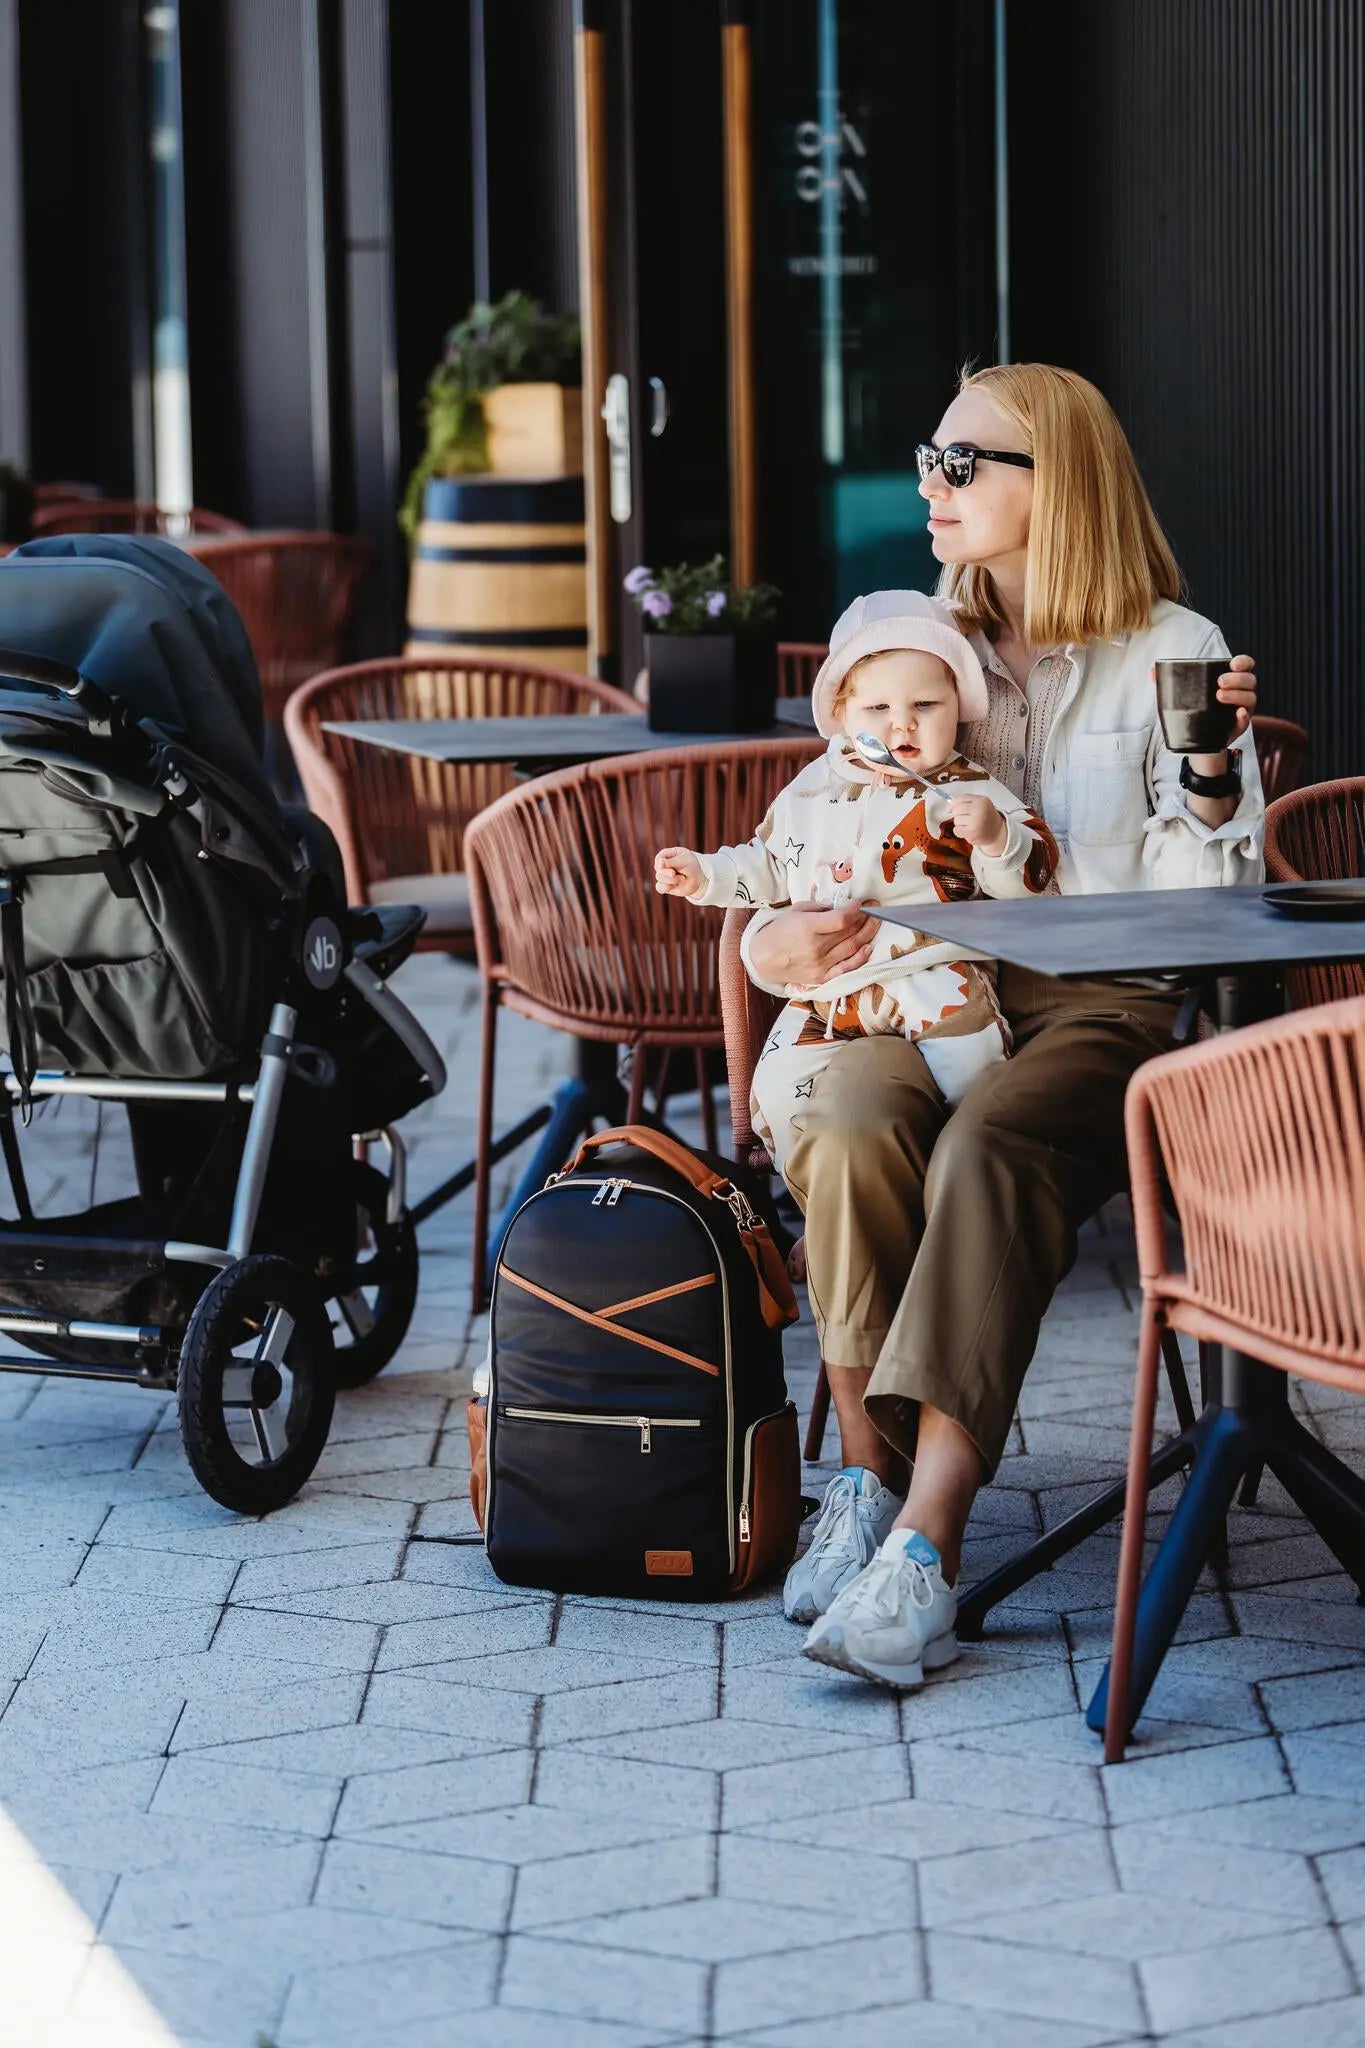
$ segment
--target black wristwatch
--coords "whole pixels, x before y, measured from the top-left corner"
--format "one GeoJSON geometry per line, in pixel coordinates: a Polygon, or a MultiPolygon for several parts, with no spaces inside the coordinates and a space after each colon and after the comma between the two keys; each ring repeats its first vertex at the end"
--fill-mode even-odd
{"type": "Polygon", "coordinates": [[[1188,756],[1183,757],[1179,777],[1180,786],[1190,793],[1209,798],[1223,798],[1241,795],[1241,779],[1237,756],[1230,753],[1228,769],[1222,774],[1215,776],[1202,775],[1193,770],[1188,756]]]}

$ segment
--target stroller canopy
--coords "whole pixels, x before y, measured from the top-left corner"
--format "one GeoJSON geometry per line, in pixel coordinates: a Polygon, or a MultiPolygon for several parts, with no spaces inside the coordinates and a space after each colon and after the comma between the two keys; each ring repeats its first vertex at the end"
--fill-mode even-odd
{"type": "Polygon", "coordinates": [[[263,729],[259,675],[245,628],[221,585],[199,562],[165,540],[94,534],[58,536],[26,543],[0,562],[0,645],[67,662],[138,717],[152,722],[254,799],[272,821],[279,816],[262,761],[263,729]]]}

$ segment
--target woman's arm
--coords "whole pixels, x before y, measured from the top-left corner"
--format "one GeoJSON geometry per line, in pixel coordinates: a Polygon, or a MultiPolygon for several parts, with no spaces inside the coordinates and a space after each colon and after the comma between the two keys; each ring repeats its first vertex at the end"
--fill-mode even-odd
{"type": "Polygon", "coordinates": [[[823,909],[808,903],[761,914],[749,921],[741,941],[741,957],[751,980],[771,993],[785,997],[792,987],[813,987],[860,966],[870,957],[879,922],[856,905],[841,910],[823,909]]]}

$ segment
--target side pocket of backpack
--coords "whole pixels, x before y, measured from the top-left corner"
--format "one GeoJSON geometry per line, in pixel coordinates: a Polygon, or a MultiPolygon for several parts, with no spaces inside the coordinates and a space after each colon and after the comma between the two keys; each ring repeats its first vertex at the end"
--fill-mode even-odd
{"type": "Polygon", "coordinates": [[[472,1397],[468,1400],[466,1414],[470,1456],[470,1496],[479,1528],[484,1530],[487,1492],[487,1431],[488,1403],[472,1397]]]}
{"type": "Polygon", "coordinates": [[[741,1591],[780,1571],[785,1570],[794,1554],[801,1522],[800,1447],[795,1405],[789,1401],[782,1409],[755,1421],[747,1432],[733,1591],[741,1591]]]}

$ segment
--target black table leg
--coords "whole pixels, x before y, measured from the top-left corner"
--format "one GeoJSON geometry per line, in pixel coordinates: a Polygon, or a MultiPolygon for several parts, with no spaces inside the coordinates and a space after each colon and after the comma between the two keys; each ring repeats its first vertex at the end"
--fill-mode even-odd
{"type": "MultiPolygon", "coordinates": [[[[988,1612],[1098,1530],[1123,1515],[1127,1481],[1120,1481],[1057,1525],[1029,1549],[980,1581],[959,1603],[956,1630],[959,1640],[980,1641],[988,1612]]],[[[1149,1486],[1153,1489],[1192,1464],[1196,1453],[1194,1431],[1187,1431],[1152,1457],[1149,1486]]]]}

